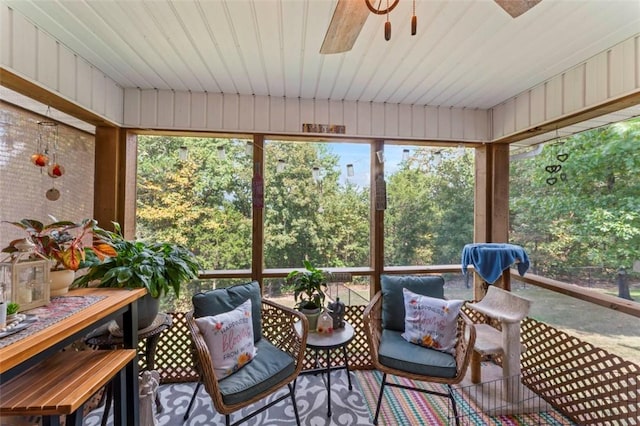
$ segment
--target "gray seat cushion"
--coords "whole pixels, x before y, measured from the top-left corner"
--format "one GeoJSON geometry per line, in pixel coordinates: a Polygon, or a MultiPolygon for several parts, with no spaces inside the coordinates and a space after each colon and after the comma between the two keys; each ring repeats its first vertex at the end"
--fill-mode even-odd
{"type": "Polygon", "coordinates": [[[401,335],[401,332],[383,329],[379,349],[379,362],[388,367],[416,374],[435,377],[450,378],[455,377],[456,373],[456,362],[454,357],[450,354],[427,348],[407,342],[401,335]]]}
{"type": "Polygon", "coordinates": [[[205,316],[212,316],[231,311],[236,308],[248,299],[251,299],[252,309],[252,317],[254,337],[254,342],[258,342],[262,338],[261,329],[261,290],[257,281],[253,281],[248,283],[208,291],[195,294],[192,298],[195,319],[205,316]]]}
{"type": "Polygon", "coordinates": [[[267,390],[291,374],[295,371],[295,363],[293,358],[288,354],[280,350],[265,339],[261,339],[256,345],[257,349],[257,353],[255,358],[238,371],[219,381],[220,390],[225,404],[236,404],[247,400],[267,390]]]}
{"type": "Polygon", "coordinates": [[[404,331],[405,313],[403,292],[402,289],[406,288],[414,293],[431,297],[444,299],[444,280],[441,276],[435,275],[424,276],[414,275],[382,275],[381,280],[382,302],[382,328],[402,332],[404,331]]]}

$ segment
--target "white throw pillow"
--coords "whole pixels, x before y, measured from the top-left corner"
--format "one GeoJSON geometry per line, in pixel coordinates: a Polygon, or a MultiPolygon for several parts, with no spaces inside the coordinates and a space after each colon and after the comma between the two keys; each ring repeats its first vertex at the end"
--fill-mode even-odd
{"type": "Polygon", "coordinates": [[[406,340],[412,343],[453,354],[457,336],[457,317],[464,300],[449,300],[434,298],[414,293],[404,288],[403,292],[405,309],[405,332],[401,335],[406,340]]]}
{"type": "Polygon", "coordinates": [[[212,316],[208,316],[194,319],[204,337],[207,346],[211,356],[214,373],[219,380],[237,371],[254,358],[257,350],[254,345],[254,337],[252,323],[251,299],[247,300],[232,311],[212,316]]]}

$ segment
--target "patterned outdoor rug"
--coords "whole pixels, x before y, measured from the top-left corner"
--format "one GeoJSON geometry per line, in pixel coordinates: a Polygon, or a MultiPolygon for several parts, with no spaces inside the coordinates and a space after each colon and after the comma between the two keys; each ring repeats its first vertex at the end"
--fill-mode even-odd
{"type": "MultiPolygon", "coordinates": [[[[391,387],[385,389],[385,395],[382,401],[378,424],[392,426],[408,426],[427,425],[431,426],[452,425],[456,424],[449,398],[391,387]]],[[[454,387],[459,421],[459,425],[498,426],[533,425],[572,425],[573,423],[557,412],[552,409],[538,413],[513,415],[490,416],[482,413],[470,398],[458,388],[454,387]]],[[[380,389],[382,373],[375,371],[356,371],[355,375],[365,398],[372,419],[375,412],[377,399],[380,389]]],[[[446,387],[442,385],[419,382],[417,386],[442,392],[446,392],[446,387]]],[[[414,386],[415,383],[407,379],[391,376],[387,377],[399,384],[414,386]]]]}
{"type": "MultiPolygon", "coordinates": [[[[298,378],[296,389],[296,398],[302,426],[371,426],[382,374],[376,371],[351,371],[353,387],[349,392],[345,370],[332,372],[331,383],[333,416],[327,418],[327,392],[321,375],[305,375],[298,378]]],[[[456,425],[448,399],[441,397],[389,387],[385,392],[378,425],[397,426],[424,426],[456,425]]],[[[224,417],[215,412],[210,399],[203,388],[200,389],[188,420],[184,423],[183,418],[196,383],[161,385],[159,391],[163,411],[156,416],[157,426],[169,426],[224,425],[224,417]]],[[[472,401],[457,388],[456,395],[460,425],[516,426],[535,425],[572,425],[572,423],[553,410],[540,413],[514,416],[489,416],[481,413],[472,401]]],[[[296,425],[290,400],[286,399],[243,424],[249,426],[283,426],[296,425]]],[[[99,426],[103,410],[101,406],[84,418],[84,426],[99,426]]],[[[261,402],[241,411],[242,416],[263,404],[261,402]]],[[[444,386],[433,384],[422,383],[418,385],[444,390],[444,386]]],[[[407,379],[391,377],[399,383],[412,384],[407,379]]],[[[240,414],[234,413],[231,417],[232,423],[240,418],[240,414]]],[[[281,390],[268,399],[274,399],[285,391],[281,390]]],[[[110,418],[108,426],[113,424],[110,418]]]]}
{"type": "MultiPolygon", "coordinates": [[[[331,372],[332,418],[327,418],[327,392],[321,375],[305,375],[298,378],[296,388],[296,398],[301,424],[305,426],[339,426],[370,425],[369,414],[365,401],[357,383],[353,372],[351,372],[353,389],[349,391],[345,370],[331,372]]],[[[183,417],[195,387],[195,383],[186,383],[182,384],[161,385],[159,389],[163,411],[156,416],[157,426],[191,426],[202,425],[213,426],[224,425],[224,417],[215,412],[210,398],[204,388],[200,389],[188,420],[183,422],[183,417]]],[[[245,422],[241,426],[274,426],[295,425],[295,419],[290,399],[283,401],[245,422]]],[[[103,410],[101,406],[86,416],[84,420],[84,426],[99,426],[103,410]]],[[[245,409],[231,415],[231,422],[235,422],[247,413],[264,404],[262,401],[245,409]]],[[[267,398],[272,400],[285,393],[286,387],[267,398]]],[[[111,417],[108,422],[109,426],[113,424],[111,417]]]]}

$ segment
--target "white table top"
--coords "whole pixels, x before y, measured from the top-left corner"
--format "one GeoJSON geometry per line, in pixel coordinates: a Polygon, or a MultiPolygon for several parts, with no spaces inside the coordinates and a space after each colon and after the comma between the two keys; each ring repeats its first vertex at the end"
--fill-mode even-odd
{"type": "MultiPolygon", "coordinates": [[[[352,325],[345,320],[343,328],[335,330],[331,333],[325,333],[309,332],[307,339],[307,347],[314,349],[332,349],[344,346],[354,338],[354,330],[352,325]]],[[[297,321],[294,325],[296,330],[300,334],[301,332],[301,323],[297,321]]]]}

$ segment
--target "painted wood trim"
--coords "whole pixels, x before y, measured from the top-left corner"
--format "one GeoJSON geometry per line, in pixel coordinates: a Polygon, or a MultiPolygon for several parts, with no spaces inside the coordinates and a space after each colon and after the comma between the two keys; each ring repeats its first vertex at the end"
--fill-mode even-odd
{"type": "Polygon", "coordinates": [[[327,136],[327,134],[302,133],[304,123],[344,125],[346,130],[344,137],[378,138],[385,139],[451,141],[456,142],[485,142],[489,140],[489,116],[487,110],[391,104],[369,103],[304,99],[278,98],[229,94],[177,92],[158,90],[124,89],[124,126],[128,128],[186,131],[258,133],[289,135],[327,136]],[[200,120],[205,104],[208,120],[200,120]]]}
{"type": "Polygon", "coordinates": [[[80,57],[6,5],[0,5],[0,17],[2,25],[2,53],[0,57],[1,85],[53,107],[55,106],[46,100],[56,96],[70,105],[75,104],[70,110],[80,112],[80,117],[61,108],[60,110],[78,118],[98,126],[108,122],[110,125],[123,123],[123,89],[118,86],[115,81],[85,60],[80,57]],[[10,86],[12,80],[15,84],[16,76],[24,81],[24,85],[10,86]],[[113,93],[116,87],[120,94],[113,93]],[[100,119],[93,119],[89,116],[96,116],[100,119]],[[50,93],[43,95],[42,91],[50,93]],[[5,74],[12,74],[8,78],[5,74]]]}
{"type": "Polygon", "coordinates": [[[57,93],[52,92],[18,75],[7,69],[0,67],[0,85],[22,94],[44,104],[96,126],[115,127],[114,122],[81,106],[76,103],[71,101],[57,93]]]}
{"type": "Polygon", "coordinates": [[[493,142],[508,143],[527,138],[553,129],[595,117],[614,107],[613,112],[626,106],[630,97],[637,102],[640,91],[640,55],[638,47],[640,43],[640,35],[636,35],[602,52],[554,77],[495,106],[491,109],[493,117],[492,124],[493,142]]]}

